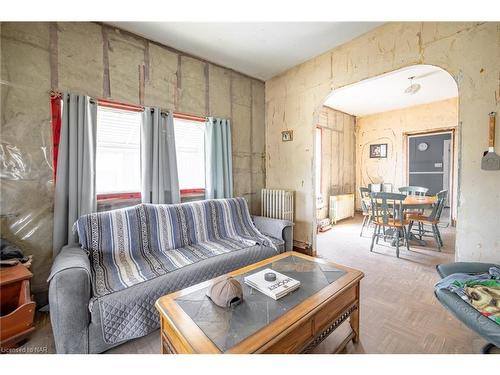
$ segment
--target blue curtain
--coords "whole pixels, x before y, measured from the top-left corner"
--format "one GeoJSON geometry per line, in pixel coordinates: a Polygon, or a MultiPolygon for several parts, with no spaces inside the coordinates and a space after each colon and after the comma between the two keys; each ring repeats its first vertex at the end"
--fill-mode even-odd
{"type": "Polygon", "coordinates": [[[180,203],[180,196],[176,156],[175,139],[173,117],[172,113],[162,113],[160,108],[146,107],[143,113],[143,118],[141,132],[141,197],[143,203],[165,204],[176,203],[180,203]]]}
{"type": "Polygon", "coordinates": [[[61,248],[68,244],[77,243],[77,238],[72,229],[73,225],[80,216],[96,212],[95,170],[96,156],[96,141],[97,105],[92,99],[86,96],[65,93],[62,98],[63,103],[56,178],[54,200],[53,251],[54,256],[58,254],[61,248]]]}
{"type": "Polygon", "coordinates": [[[231,135],[230,120],[209,117],[206,124],[205,143],[206,165],[205,172],[206,178],[205,195],[206,199],[217,198],[229,198],[233,196],[232,156],[231,135]]]}

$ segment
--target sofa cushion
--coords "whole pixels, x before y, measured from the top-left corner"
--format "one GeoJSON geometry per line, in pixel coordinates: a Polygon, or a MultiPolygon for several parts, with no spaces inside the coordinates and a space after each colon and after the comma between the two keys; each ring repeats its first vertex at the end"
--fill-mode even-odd
{"type": "Polygon", "coordinates": [[[285,251],[285,241],[282,239],[274,237],[267,235],[267,236],[272,242],[280,253],[284,251],[285,251]]]}
{"type": "Polygon", "coordinates": [[[218,199],[199,201],[182,205],[188,224],[189,240],[190,244],[194,244],[209,241],[217,241],[223,239],[233,239],[250,246],[260,243],[268,246],[273,247],[272,242],[258,231],[251,219],[245,198],[232,198],[230,199],[218,199]]]}
{"type": "Polygon", "coordinates": [[[112,252],[115,249],[119,251],[120,247],[132,245],[139,246],[141,242],[141,224],[140,215],[141,205],[137,205],[121,209],[90,214],[80,217],[75,224],[74,227],[78,234],[79,242],[83,249],[90,251],[112,252]]]}
{"type": "Polygon", "coordinates": [[[160,297],[167,294],[246,266],[278,254],[276,249],[257,245],[237,251],[233,251],[206,259],[178,269],[162,276],[127,288],[92,301],[91,310],[92,326],[102,330],[102,336],[92,339],[90,352],[100,352],[120,342],[145,335],[159,328],[159,316],[154,306],[155,301],[160,297]]]}
{"type": "Polygon", "coordinates": [[[145,209],[145,204],[132,207],[82,216],[76,223],[80,243],[83,249],[87,251],[89,255],[92,274],[93,295],[97,297],[111,293],[152,278],[162,275],[171,270],[176,268],[163,253],[156,248],[154,239],[150,229],[155,228],[145,209]]]}
{"type": "Polygon", "coordinates": [[[251,220],[246,201],[242,198],[211,200],[172,205],[162,205],[142,204],[133,207],[83,216],[76,223],[81,245],[88,251],[91,265],[94,297],[98,298],[124,289],[136,284],[161,276],[180,268],[220,254],[239,250],[259,244],[265,246],[276,248],[272,241],[258,231],[251,220]]]}
{"type": "Polygon", "coordinates": [[[163,205],[165,204],[143,204],[145,215],[145,220],[144,231],[148,233],[152,252],[163,252],[169,250],[181,248],[189,245],[187,219],[181,204],[163,205]]]}

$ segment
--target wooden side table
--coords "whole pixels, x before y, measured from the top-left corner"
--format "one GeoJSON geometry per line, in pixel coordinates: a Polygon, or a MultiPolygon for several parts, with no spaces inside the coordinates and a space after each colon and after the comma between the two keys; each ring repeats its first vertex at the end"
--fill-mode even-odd
{"type": "Polygon", "coordinates": [[[34,329],[35,302],[31,301],[30,288],[30,280],[33,274],[24,266],[19,264],[14,267],[0,267],[0,348],[9,348],[13,347],[19,342],[27,337],[34,329]]]}

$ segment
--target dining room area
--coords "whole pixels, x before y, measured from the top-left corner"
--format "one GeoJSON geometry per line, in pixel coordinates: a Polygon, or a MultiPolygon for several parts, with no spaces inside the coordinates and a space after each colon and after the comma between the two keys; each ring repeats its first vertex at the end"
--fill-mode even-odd
{"type": "MultiPolygon", "coordinates": [[[[419,238],[419,224],[414,221],[407,249],[404,234],[399,233],[399,258],[396,253],[395,231],[386,225],[384,237],[384,226],[375,225],[373,221],[367,221],[361,234],[365,215],[357,211],[354,216],[340,221],[329,230],[317,234],[317,255],[361,270],[366,275],[361,290],[362,294],[360,328],[363,332],[363,343],[355,345],[351,343],[344,348],[346,353],[472,353],[478,353],[485,343],[483,339],[473,332],[465,328],[444,309],[434,295],[434,286],[439,279],[436,270],[436,265],[453,262],[455,258],[455,228],[442,220],[437,224],[441,242],[441,251],[431,232],[419,238]],[[378,231],[376,227],[380,227],[380,236],[373,237],[378,231]],[[373,242],[373,251],[369,250],[373,242]]],[[[408,208],[427,206],[425,213],[432,212],[438,198],[430,196],[416,197],[404,195],[402,208],[406,210],[404,202],[417,204],[408,208]]],[[[392,213],[391,199],[386,197],[388,209],[392,213]]],[[[374,192],[383,196],[388,194],[401,195],[397,193],[374,192]]],[[[405,229],[409,228],[409,219],[405,218],[406,222],[405,229]]],[[[373,197],[380,202],[379,209],[384,199],[373,197]]],[[[425,230],[432,230],[429,225],[425,225],[425,230]]]]}
{"type": "Polygon", "coordinates": [[[440,252],[444,244],[440,230],[445,224],[440,220],[447,200],[448,190],[442,190],[434,195],[426,195],[430,189],[420,186],[407,186],[399,187],[397,192],[382,190],[371,186],[359,188],[363,219],[360,232],[361,237],[366,227],[372,228],[370,251],[374,251],[374,245],[379,243],[379,239],[390,243],[396,249],[396,257],[399,257],[401,243],[410,252],[410,241],[421,247],[428,247],[429,236],[434,241],[434,245],[440,252]]]}
{"type": "Polygon", "coordinates": [[[405,258],[412,252],[428,249],[437,254],[443,251],[454,252],[454,229],[456,225],[458,173],[458,89],[455,81],[449,73],[438,67],[429,65],[414,65],[334,90],[326,99],[319,113],[315,134],[316,252],[320,255],[326,251],[324,244],[337,240],[336,228],[344,222],[359,222],[357,235],[364,243],[356,252],[378,252],[381,246],[389,246],[396,258],[405,258]]]}
{"type": "MultiPolygon", "coordinates": [[[[436,269],[437,265],[455,262],[455,224],[456,200],[454,196],[453,169],[447,179],[436,173],[409,173],[423,168],[415,167],[406,171],[406,181],[416,184],[395,185],[393,180],[389,182],[370,182],[358,187],[355,194],[341,192],[329,198],[326,210],[318,202],[316,237],[316,255],[362,270],[365,275],[362,292],[360,329],[365,333],[362,344],[347,344],[345,353],[477,353],[485,344],[484,340],[472,331],[466,329],[444,309],[434,295],[434,286],[439,279],[436,269]],[[321,210],[326,211],[328,224],[322,225],[321,210]],[[436,175],[441,176],[441,183],[436,183],[436,175]]],[[[417,143],[415,152],[419,152],[417,143]]]]}
{"type": "Polygon", "coordinates": [[[444,309],[434,295],[434,286],[439,279],[436,269],[436,265],[455,262],[455,229],[445,215],[451,210],[446,205],[448,190],[443,190],[433,196],[425,187],[413,186],[402,186],[390,191],[380,183],[359,188],[358,196],[364,209],[355,212],[353,216],[339,221],[328,230],[317,234],[316,241],[317,255],[361,270],[365,275],[362,291],[361,314],[360,327],[364,334],[363,344],[345,346],[346,353],[452,353],[456,352],[477,353],[485,343],[479,336],[466,329],[444,309]]]}
{"type": "Polygon", "coordinates": [[[340,221],[326,230],[318,227],[317,232],[317,253],[321,256],[328,253],[328,249],[337,245],[342,247],[344,252],[353,252],[354,258],[363,256],[368,252],[378,254],[389,255],[407,260],[415,260],[423,257],[417,256],[425,254],[426,263],[435,265],[447,257],[452,262],[455,251],[455,228],[450,219],[450,208],[447,204],[449,191],[444,189],[434,194],[429,194],[429,189],[422,186],[403,186],[392,191],[380,184],[371,184],[368,186],[359,188],[358,195],[361,205],[361,211],[354,211],[353,215],[340,221]]]}
{"type": "Polygon", "coordinates": [[[459,147],[458,118],[458,89],[454,78],[440,67],[426,65],[415,65],[337,89],[328,96],[320,110],[315,130],[314,176],[316,221],[314,249],[316,255],[362,270],[365,275],[362,291],[364,298],[361,308],[369,312],[361,315],[361,328],[365,334],[363,345],[348,345],[345,351],[354,353],[415,352],[477,352],[483,343],[479,337],[464,329],[443,310],[432,291],[437,280],[436,265],[455,261],[455,229],[457,224],[459,147]]]}

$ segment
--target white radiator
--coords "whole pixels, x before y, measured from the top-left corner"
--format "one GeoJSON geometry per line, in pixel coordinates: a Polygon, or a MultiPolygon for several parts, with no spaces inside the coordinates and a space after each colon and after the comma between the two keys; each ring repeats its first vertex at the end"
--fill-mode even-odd
{"type": "Polygon", "coordinates": [[[265,217],[288,220],[293,222],[294,214],[294,192],[292,191],[269,189],[261,189],[261,215],[265,217]]]}
{"type": "Polygon", "coordinates": [[[354,217],[354,194],[344,194],[338,195],[330,196],[329,201],[329,217],[332,223],[336,224],[340,220],[350,217],[354,217]]]}

